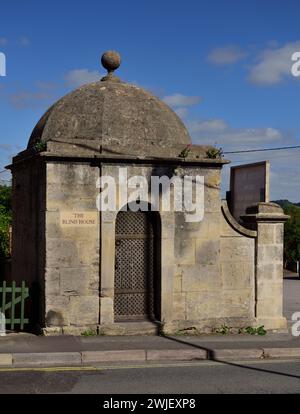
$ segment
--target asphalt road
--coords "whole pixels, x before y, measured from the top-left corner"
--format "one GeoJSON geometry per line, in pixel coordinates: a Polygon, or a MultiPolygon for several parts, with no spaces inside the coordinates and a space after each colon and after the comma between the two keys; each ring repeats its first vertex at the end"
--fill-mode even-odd
{"type": "Polygon", "coordinates": [[[178,363],[152,366],[117,366],[89,368],[85,370],[74,369],[58,371],[55,367],[47,371],[0,371],[0,393],[5,394],[17,392],[23,394],[27,393],[36,394],[58,393],[79,394],[93,393],[102,394],[131,394],[152,393],[156,394],[211,393],[300,393],[300,360],[296,361],[272,361],[229,363],[205,362],[178,363]]]}

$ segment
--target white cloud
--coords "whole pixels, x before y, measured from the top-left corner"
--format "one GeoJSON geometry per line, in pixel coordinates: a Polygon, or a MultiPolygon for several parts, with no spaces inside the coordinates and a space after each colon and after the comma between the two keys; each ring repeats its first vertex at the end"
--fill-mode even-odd
{"type": "Polygon", "coordinates": [[[221,47],[213,49],[209,54],[207,58],[207,62],[217,65],[222,65],[233,64],[242,59],[246,56],[246,53],[240,47],[232,45],[228,45],[230,46],[221,47]]]}
{"type": "Polygon", "coordinates": [[[49,101],[52,97],[53,96],[45,92],[40,91],[34,92],[30,92],[25,90],[14,93],[9,98],[9,99],[12,105],[17,109],[23,109],[35,107],[41,103],[42,102],[48,103],[49,101]]]}
{"type": "Polygon", "coordinates": [[[176,93],[171,95],[165,96],[162,99],[166,104],[173,108],[175,112],[180,118],[185,119],[188,115],[189,111],[188,110],[189,107],[194,106],[200,103],[202,99],[200,96],[189,96],[183,95],[179,93],[176,93]]]}
{"type": "Polygon", "coordinates": [[[280,47],[267,49],[261,52],[257,58],[257,62],[251,67],[248,78],[250,82],[255,84],[262,85],[272,85],[277,84],[281,82],[288,77],[292,78],[291,72],[291,68],[293,63],[291,57],[294,52],[300,51],[300,41],[294,41],[286,44],[280,47]]]}
{"type": "Polygon", "coordinates": [[[253,144],[261,146],[276,143],[285,138],[286,138],[281,130],[270,127],[262,128],[237,128],[231,127],[224,119],[203,119],[205,120],[191,121],[187,125],[193,139],[196,144],[209,144],[214,145],[216,143],[228,151],[232,149],[236,150],[248,148],[252,146],[253,148],[253,144]]]}
{"type": "MultiPolygon", "coordinates": [[[[299,145],[299,142],[291,134],[279,129],[271,127],[259,128],[236,128],[230,125],[224,119],[204,119],[188,122],[188,126],[194,143],[201,145],[208,144],[223,148],[224,152],[243,150],[299,145]]],[[[295,202],[300,202],[300,183],[298,178],[300,175],[300,163],[298,162],[300,154],[300,150],[294,150],[268,151],[233,154],[228,154],[224,157],[231,160],[231,164],[224,166],[222,176],[222,192],[224,197],[229,187],[230,167],[234,165],[238,165],[266,160],[270,160],[271,172],[270,184],[272,200],[285,198],[295,202]]]]}
{"type": "Polygon", "coordinates": [[[197,96],[186,96],[179,93],[175,93],[175,94],[163,97],[163,101],[168,105],[172,107],[185,107],[192,106],[196,105],[201,102],[201,97],[197,96]]]}
{"type": "Polygon", "coordinates": [[[65,75],[65,79],[68,85],[72,87],[77,87],[82,85],[100,80],[102,76],[98,71],[90,71],[87,69],[75,69],[70,71],[65,75]]]}
{"type": "Polygon", "coordinates": [[[229,128],[227,124],[224,120],[220,119],[208,119],[200,121],[195,121],[190,123],[189,128],[190,129],[192,133],[205,132],[213,132],[213,133],[217,132],[224,131],[229,128]]]}

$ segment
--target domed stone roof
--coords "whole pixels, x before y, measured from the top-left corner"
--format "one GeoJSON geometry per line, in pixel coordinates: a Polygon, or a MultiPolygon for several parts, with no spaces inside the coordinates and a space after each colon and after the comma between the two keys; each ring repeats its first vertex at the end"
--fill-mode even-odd
{"type": "Polygon", "coordinates": [[[59,148],[74,147],[101,152],[108,151],[124,154],[124,151],[128,153],[132,150],[144,153],[150,148],[165,148],[185,146],[191,142],[188,132],[182,122],[174,112],[163,102],[143,89],[131,84],[124,83],[114,76],[112,71],[120,65],[120,57],[114,52],[108,52],[102,56],[102,64],[108,71],[108,75],[97,82],[85,85],[68,94],[52,106],[44,115],[37,124],[32,133],[28,144],[28,148],[32,147],[38,142],[52,143],[52,147],[58,152],[59,148]]]}

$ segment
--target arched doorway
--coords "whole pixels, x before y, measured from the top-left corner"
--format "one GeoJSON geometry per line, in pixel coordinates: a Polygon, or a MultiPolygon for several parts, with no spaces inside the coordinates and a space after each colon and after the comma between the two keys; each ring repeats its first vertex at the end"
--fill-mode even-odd
{"type": "Polygon", "coordinates": [[[160,285],[161,281],[160,272],[160,219],[157,213],[153,212],[137,211],[120,211],[117,216],[116,223],[115,270],[114,295],[114,318],[116,322],[127,321],[156,320],[160,320],[160,285]]]}

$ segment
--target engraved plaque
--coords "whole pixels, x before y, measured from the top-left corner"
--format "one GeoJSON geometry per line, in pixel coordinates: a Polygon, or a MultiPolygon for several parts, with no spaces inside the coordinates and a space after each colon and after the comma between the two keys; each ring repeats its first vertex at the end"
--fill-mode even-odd
{"type": "Polygon", "coordinates": [[[98,222],[98,214],[100,213],[93,211],[64,211],[60,212],[60,225],[63,227],[92,227],[97,226],[98,222]]]}

